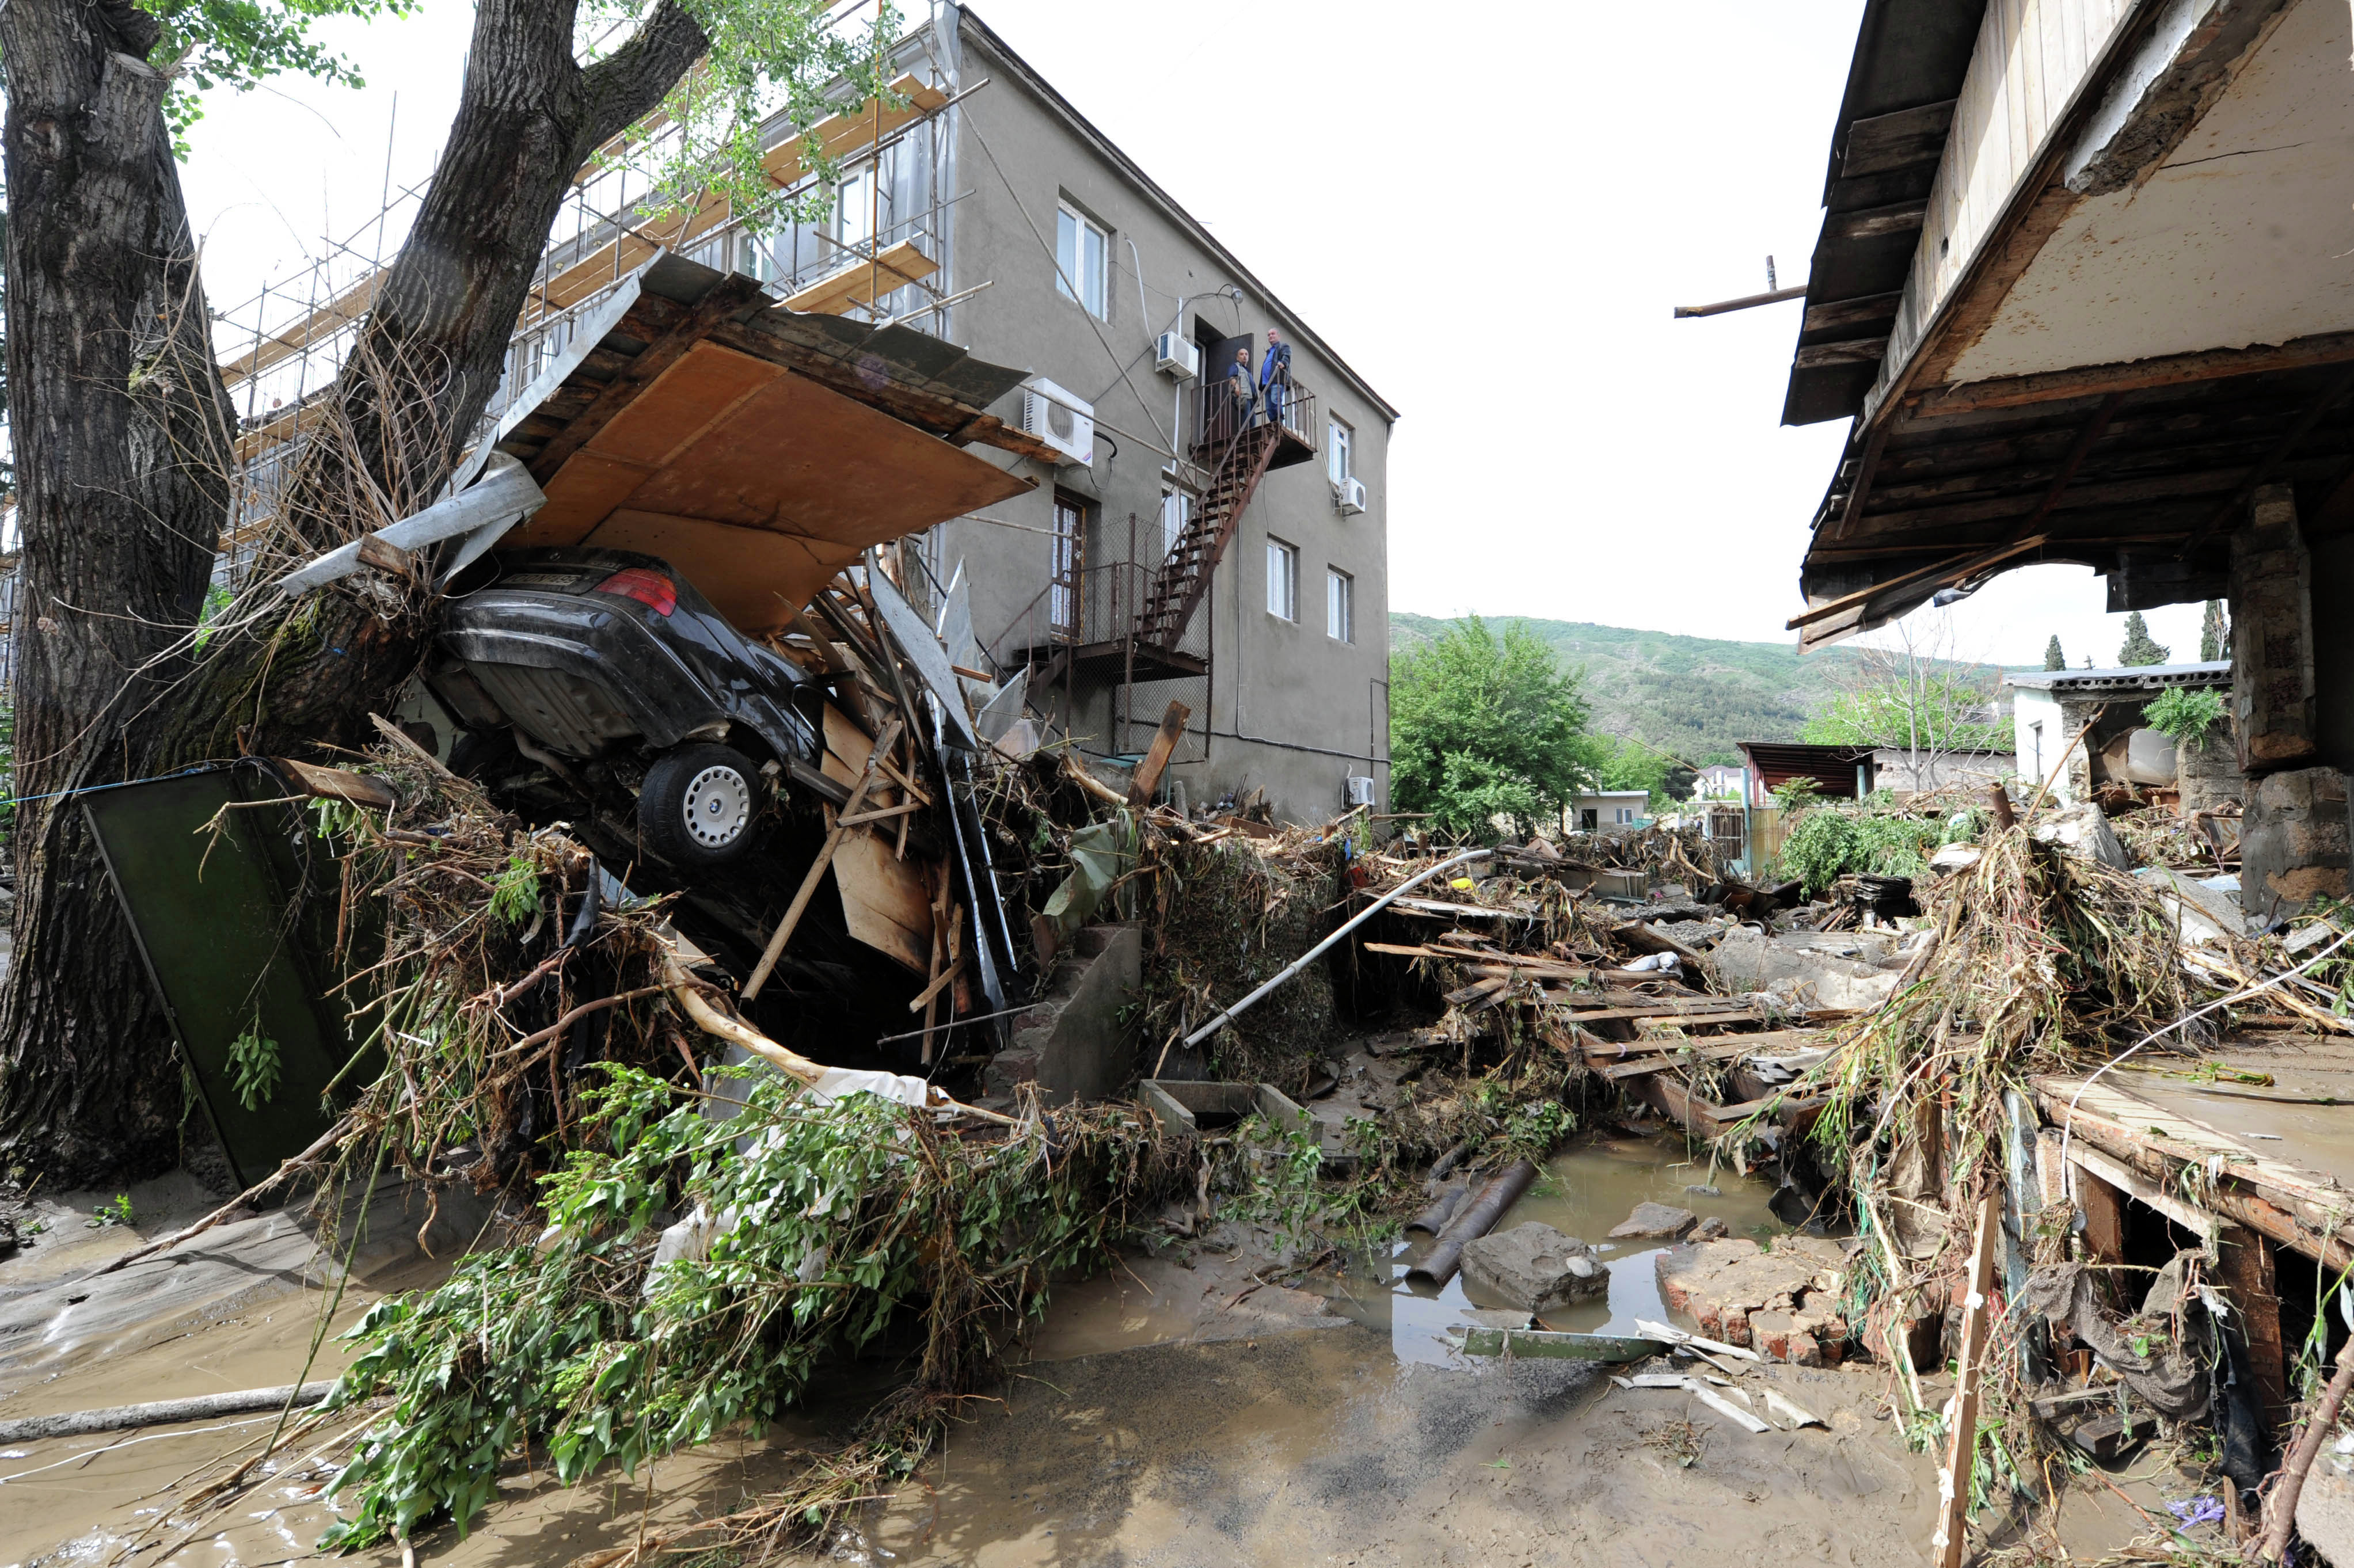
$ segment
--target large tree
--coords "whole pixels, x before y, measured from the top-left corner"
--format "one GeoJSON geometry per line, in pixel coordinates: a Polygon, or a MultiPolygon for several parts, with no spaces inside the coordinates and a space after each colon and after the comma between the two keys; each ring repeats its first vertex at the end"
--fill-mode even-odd
{"type": "Polygon", "coordinates": [[[1393,803],[1404,811],[1428,812],[1441,830],[1466,837],[1494,840],[1499,818],[1527,832],[1559,824],[1561,809],[1595,781],[1594,750],[1580,673],[1564,669],[1524,622],[1511,622],[1500,637],[1476,614],[1458,622],[1434,641],[1393,658],[1391,679],[1393,803]]]}
{"type": "MultiPolygon", "coordinates": [[[[18,793],[37,797],[18,819],[14,959],[0,988],[0,1145],[9,1162],[66,1185],[169,1164],[184,1106],[167,1031],[70,792],[217,757],[354,739],[414,663],[429,622],[417,609],[331,590],[293,616],[263,603],[197,648],[194,632],[227,511],[231,412],[215,366],[164,106],[178,74],[212,59],[216,81],[263,66],[323,69],[299,21],[333,11],[372,12],[381,0],[292,0],[244,6],[149,0],[164,21],[117,0],[12,0],[0,9],[0,52],[7,69],[7,354],[24,545],[15,692],[18,793]],[[207,48],[203,27],[242,18],[247,54],[207,48]]],[[[578,57],[578,0],[478,0],[460,107],[421,208],[321,416],[336,439],[307,442],[280,503],[291,546],[336,544],[434,494],[478,426],[555,217],[577,170],[665,98],[691,125],[735,120],[781,96],[802,125],[816,112],[811,79],[849,58],[823,44],[822,0],[652,0],[626,44],[590,63],[578,57]],[[692,103],[675,95],[706,48],[713,60],[692,103]]]]}
{"type": "Polygon", "coordinates": [[[2171,654],[2168,645],[2158,644],[2148,632],[2144,618],[2138,610],[2127,614],[2125,638],[2118,655],[2119,665],[2123,667],[2148,666],[2164,663],[2171,654]]]}

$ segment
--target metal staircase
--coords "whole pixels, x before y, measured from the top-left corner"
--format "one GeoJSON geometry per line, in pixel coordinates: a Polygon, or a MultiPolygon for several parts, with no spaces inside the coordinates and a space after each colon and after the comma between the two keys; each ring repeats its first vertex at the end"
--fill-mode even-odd
{"type": "Polygon", "coordinates": [[[1164,559],[1139,611],[1134,636],[1145,647],[1175,648],[1207,589],[1210,580],[1258,485],[1269,469],[1286,434],[1278,425],[1260,422],[1238,432],[1222,455],[1193,514],[1164,559]]]}

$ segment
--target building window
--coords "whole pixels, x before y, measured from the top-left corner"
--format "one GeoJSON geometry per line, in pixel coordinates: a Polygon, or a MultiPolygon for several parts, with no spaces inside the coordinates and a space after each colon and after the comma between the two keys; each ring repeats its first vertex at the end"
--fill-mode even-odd
{"type": "Polygon", "coordinates": [[[845,249],[863,247],[875,236],[875,188],[870,169],[845,176],[836,189],[835,212],[835,238],[845,249]]]}
{"type": "Polygon", "coordinates": [[[1628,825],[1633,823],[1636,819],[1636,813],[1632,808],[1621,807],[1615,809],[1615,821],[1620,825],[1628,825]]]}
{"type": "Polygon", "coordinates": [[[1267,607],[1268,613],[1295,622],[1299,618],[1299,553],[1296,546],[1270,537],[1267,544],[1267,607]]]}
{"type": "Polygon", "coordinates": [[[1108,244],[1105,230],[1066,206],[1057,211],[1056,289],[1066,298],[1076,299],[1098,319],[1108,319],[1107,272],[1108,244]]]}
{"type": "Polygon", "coordinates": [[[1352,599],[1353,583],[1352,576],[1336,568],[1327,567],[1327,621],[1329,636],[1344,643],[1353,641],[1352,617],[1352,599]]]}
{"type": "Polygon", "coordinates": [[[1334,418],[1328,423],[1328,477],[1334,485],[1340,485],[1353,475],[1352,430],[1350,426],[1334,418]]]}

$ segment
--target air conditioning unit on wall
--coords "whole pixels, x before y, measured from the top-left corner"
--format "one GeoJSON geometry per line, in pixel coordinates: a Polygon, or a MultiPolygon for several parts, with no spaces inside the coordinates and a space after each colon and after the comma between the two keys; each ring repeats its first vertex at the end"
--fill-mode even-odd
{"type": "Polygon", "coordinates": [[[1336,508],[1344,515],[1363,514],[1367,510],[1367,493],[1363,482],[1352,476],[1339,482],[1335,488],[1336,508]]]}
{"type": "Polygon", "coordinates": [[[1347,776],[1345,781],[1346,805],[1350,807],[1370,806],[1375,803],[1375,781],[1372,776],[1347,776]]]}
{"type": "Polygon", "coordinates": [[[1182,381],[1195,378],[1200,373],[1200,346],[1173,331],[1161,333],[1156,340],[1156,369],[1182,381]]]}
{"type": "Polygon", "coordinates": [[[1071,464],[1091,465],[1094,428],[1092,405],[1042,376],[1026,385],[1022,393],[1021,428],[1063,453],[1071,464]]]}

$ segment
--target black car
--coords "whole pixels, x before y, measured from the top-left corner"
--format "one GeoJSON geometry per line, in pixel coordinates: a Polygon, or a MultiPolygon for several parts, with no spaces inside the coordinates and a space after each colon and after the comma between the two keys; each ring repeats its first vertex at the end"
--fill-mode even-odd
{"type": "Polygon", "coordinates": [[[822,749],[824,689],[792,662],[741,634],[663,560],[642,555],[582,546],[520,551],[478,563],[451,599],[427,681],[465,731],[451,757],[459,771],[508,746],[562,777],[607,779],[636,793],[639,826],[646,847],[680,869],[716,866],[748,850],[768,788],[798,764],[813,768],[822,749]]]}

